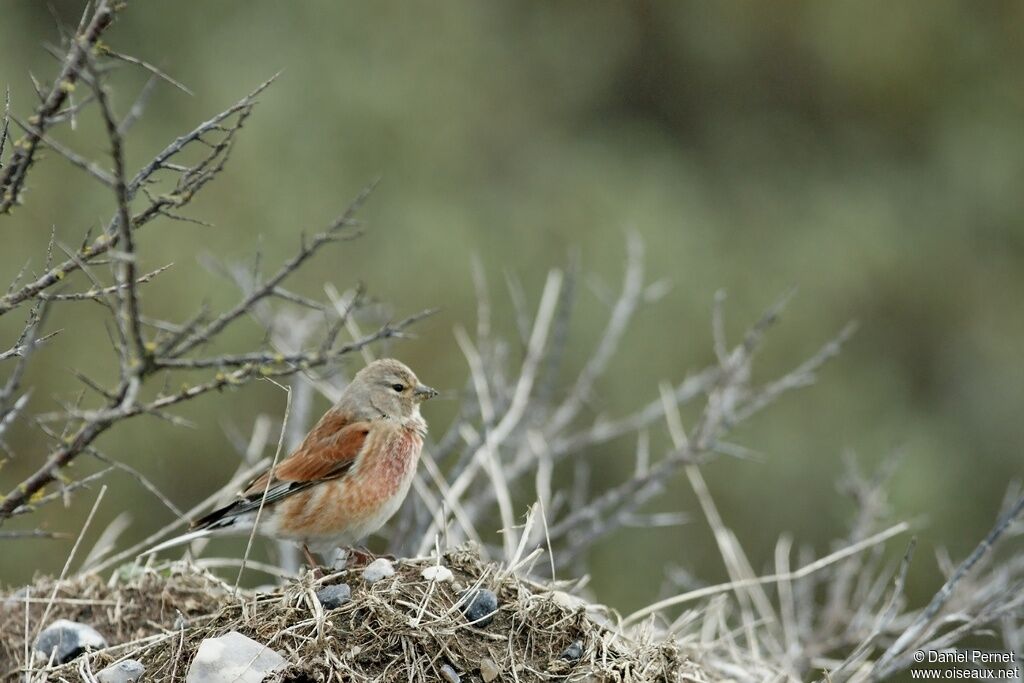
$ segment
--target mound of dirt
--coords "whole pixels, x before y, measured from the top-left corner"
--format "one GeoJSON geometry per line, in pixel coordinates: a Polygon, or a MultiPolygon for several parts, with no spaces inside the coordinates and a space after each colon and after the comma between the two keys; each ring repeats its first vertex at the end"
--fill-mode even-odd
{"type": "Polygon", "coordinates": [[[498,565],[483,563],[472,549],[460,549],[435,558],[397,560],[394,574],[369,584],[355,568],[318,578],[311,574],[267,592],[238,590],[209,572],[183,562],[145,567],[124,566],[107,580],[95,575],[78,576],[58,583],[46,577],[3,598],[0,609],[0,673],[4,680],[16,680],[28,671],[30,681],[79,679],[81,671],[96,671],[128,657],[144,663],[147,681],[182,681],[202,640],[235,630],[280,653],[290,664],[272,680],[287,681],[610,681],[663,682],[706,679],[696,664],[687,660],[669,643],[632,639],[618,633],[607,611],[553,588],[503,572],[498,565]],[[64,664],[50,666],[30,647],[41,627],[61,618],[89,624],[105,637],[110,646],[64,664]],[[498,597],[497,611],[488,619],[468,620],[467,607],[482,588],[498,597]],[[334,609],[325,609],[315,593],[340,582],[351,586],[351,598],[334,609]],[[450,569],[453,578],[441,581],[424,578],[424,570],[438,563],[450,569]]]}

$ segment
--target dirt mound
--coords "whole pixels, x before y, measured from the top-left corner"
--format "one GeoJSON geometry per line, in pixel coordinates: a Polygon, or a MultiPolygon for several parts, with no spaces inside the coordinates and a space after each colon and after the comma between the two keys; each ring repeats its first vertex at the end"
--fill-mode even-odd
{"type": "Polygon", "coordinates": [[[78,576],[60,583],[44,578],[6,597],[0,610],[0,668],[5,680],[15,680],[26,668],[26,654],[45,614],[47,624],[60,617],[89,624],[105,636],[110,647],[82,658],[49,669],[36,653],[31,680],[76,679],[83,670],[95,672],[126,657],[143,662],[147,681],[182,680],[201,641],[235,630],[279,652],[291,663],[275,680],[288,681],[372,680],[376,681],[451,680],[453,671],[464,681],[675,681],[704,679],[696,665],[682,658],[672,644],[631,640],[617,633],[607,611],[544,585],[503,572],[497,565],[483,563],[471,549],[446,553],[440,562],[454,574],[448,582],[423,579],[423,570],[439,562],[436,558],[396,561],[394,575],[368,585],[358,570],[344,571],[319,578],[309,575],[267,592],[238,590],[209,572],[184,563],[122,568],[107,581],[96,575],[78,576]],[[489,622],[470,623],[464,611],[478,589],[488,589],[498,596],[498,608],[489,622]],[[320,589],[339,582],[351,585],[351,599],[335,609],[325,610],[315,594],[320,589]]]}

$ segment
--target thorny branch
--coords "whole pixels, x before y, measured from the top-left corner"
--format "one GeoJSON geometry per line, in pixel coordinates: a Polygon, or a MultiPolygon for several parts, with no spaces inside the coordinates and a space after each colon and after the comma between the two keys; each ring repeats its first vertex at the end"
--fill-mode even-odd
{"type": "Polygon", "coordinates": [[[16,398],[24,374],[34,351],[60,331],[55,331],[41,336],[37,336],[45,317],[45,302],[40,301],[33,306],[21,333],[13,346],[0,353],[0,361],[16,358],[14,366],[0,390],[0,445],[2,445],[5,431],[27,404],[29,393],[25,393],[16,398]]]}
{"type": "Polygon", "coordinates": [[[88,69],[92,77],[93,88],[105,126],[114,168],[113,187],[117,208],[115,223],[116,227],[117,243],[121,250],[116,254],[118,263],[117,274],[118,286],[116,293],[119,300],[118,322],[122,338],[126,339],[127,346],[121,353],[123,363],[122,374],[140,375],[144,372],[149,353],[141,331],[142,326],[136,280],[136,249],[133,234],[132,219],[125,173],[124,147],[122,137],[109,100],[107,89],[91,60],[87,59],[88,69]]]}
{"type": "Polygon", "coordinates": [[[302,239],[298,253],[282,265],[277,272],[253,289],[234,307],[180,340],[161,348],[161,352],[171,358],[183,355],[222,331],[231,323],[249,312],[261,301],[272,294],[281,282],[299,268],[323,246],[334,241],[353,238],[357,233],[346,233],[345,228],[354,225],[355,214],[375,187],[375,183],[364,189],[355,199],[341,216],[331,223],[325,231],[317,234],[310,240],[302,239]]]}
{"type": "MultiPolygon", "coordinates": [[[[41,97],[42,101],[29,121],[34,130],[29,132],[15,143],[12,157],[0,175],[0,215],[9,213],[14,205],[19,203],[29,169],[32,165],[43,135],[60,119],[61,109],[76,87],[90,53],[96,48],[104,31],[110,26],[118,9],[117,4],[106,0],[99,0],[90,18],[84,14],[75,36],[70,42],[59,73],[48,91],[41,97]]],[[[0,141],[6,138],[7,128],[6,116],[0,141]]]]}
{"type": "MultiPolygon", "coordinates": [[[[255,106],[257,96],[274,81],[273,77],[261,85],[230,107],[170,143],[148,163],[141,168],[127,185],[127,199],[132,202],[140,191],[146,195],[148,202],[143,209],[131,216],[130,222],[135,231],[160,216],[181,220],[177,211],[191,202],[199,191],[223,169],[235,137],[255,106]],[[155,195],[150,194],[148,188],[156,183],[158,174],[169,174],[174,180],[173,191],[155,195]],[[189,165],[176,164],[174,160],[186,150],[201,149],[206,152],[199,161],[189,165]]],[[[44,291],[61,283],[71,274],[81,269],[82,263],[93,263],[116,247],[119,237],[117,226],[118,217],[116,213],[107,223],[103,231],[92,239],[87,236],[81,247],[65,260],[47,269],[33,280],[19,285],[16,280],[6,295],[0,296],[0,316],[37,297],[44,291]]]]}
{"type": "MultiPolygon", "coordinates": [[[[158,218],[195,221],[180,212],[224,168],[236,137],[271,78],[241,100],[174,140],[130,177],[125,164],[125,133],[139,116],[150,83],[126,117],[119,120],[111,104],[109,76],[104,60],[115,59],[139,66],[180,88],[184,86],[143,60],[118,53],[97,42],[114,13],[104,0],[80,27],[51,95],[23,127],[26,132],[0,179],[4,187],[15,190],[0,212],[6,212],[19,194],[39,143],[51,146],[75,166],[84,170],[112,195],[115,211],[95,237],[87,235],[78,249],[65,247],[52,238],[43,272],[24,282],[20,272],[0,300],[0,315],[30,305],[29,319],[17,342],[0,353],[0,361],[15,364],[0,392],[0,436],[27,408],[28,392],[18,394],[21,380],[32,353],[56,332],[40,334],[47,302],[101,302],[114,323],[114,348],[121,371],[108,387],[81,373],[74,373],[102,402],[96,406],[81,405],[82,398],[58,411],[34,414],[32,419],[53,441],[52,450],[37,469],[0,498],[0,523],[73,491],[79,486],[65,474],[68,464],[84,453],[99,453],[93,445],[98,437],[128,419],[144,414],[180,422],[168,409],[217,390],[241,386],[260,378],[283,377],[332,365],[345,356],[379,340],[396,337],[428,312],[413,315],[348,340],[340,339],[341,324],[332,319],[330,303],[313,303],[328,319],[330,330],[323,343],[282,353],[265,343],[252,350],[189,355],[200,347],[215,348],[225,329],[238,319],[262,315],[271,301],[297,305],[282,284],[329,244],[355,237],[355,215],[373,187],[366,188],[340,217],[310,239],[301,238],[298,251],[266,279],[257,274],[238,304],[214,316],[203,306],[181,324],[164,320],[145,310],[142,292],[165,267],[139,276],[143,254],[136,239],[137,230],[158,218]],[[66,93],[78,82],[89,85],[112,162],[112,171],[49,139],[46,131],[59,120],[66,93]],[[207,379],[191,380],[172,392],[169,373],[209,372],[207,379]],[[58,288],[78,272],[88,280],[88,287],[66,293],[58,288]],[[110,264],[114,282],[103,282],[94,266],[110,264]],[[143,393],[142,388],[161,374],[163,390],[143,393]],[[50,255],[57,247],[67,258],[53,265],[50,255]],[[43,493],[53,481],[62,484],[59,491],[43,493]],[[180,162],[187,150],[194,161],[180,162]],[[55,423],[63,425],[58,431],[46,426],[55,423]]],[[[168,501],[141,473],[127,465],[116,463],[162,499],[168,501]]]]}

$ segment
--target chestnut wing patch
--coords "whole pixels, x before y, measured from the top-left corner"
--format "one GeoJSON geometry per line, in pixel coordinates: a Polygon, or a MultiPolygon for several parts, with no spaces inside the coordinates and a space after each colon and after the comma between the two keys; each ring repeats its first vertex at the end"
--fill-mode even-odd
{"type": "Polygon", "coordinates": [[[321,482],[341,477],[350,470],[363,446],[370,429],[370,422],[357,422],[340,426],[341,418],[333,419],[327,414],[291,455],[277,465],[273,472],[268,470],[251,482],[242,493],[240,499],[208,514],[193,523],[192,528],[214,528],[236,516],[258,509],[262,505],[268,505],[321,482]]]}
{"type": "MultiPolygon", "coordinates": [[[[369,431],[370,422],[357,422],[346,426],[340,430],[328,436],[318,437],[316,431],[310,434],[289,458],[279,464],[274,473],[274,480],[284,482],[297,482],[316,481],[334,478],[341,475],[351,467],[362,448],[369,431]]],[[[265,480],[254,482],[246,492],[246,496],[258,492],[262,496],[262,488],[256,484],[267,484],[265,480]]]]}

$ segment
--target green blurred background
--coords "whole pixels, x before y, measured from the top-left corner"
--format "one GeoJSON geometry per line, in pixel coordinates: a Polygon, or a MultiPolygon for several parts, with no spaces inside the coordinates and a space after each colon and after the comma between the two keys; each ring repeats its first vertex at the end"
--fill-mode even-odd
{"type": "MultiPolygon", "coordinates": [[[[451,328],[475,320],[470,258],[479,254],[505,318],[513,310],[501,293],[505,269],[521,276],[534,303],[546,273],[578,246],[584,271],[616,286],[622,273],[625,228],[635,228],[648,243],[648,276],[672,278],[672,293],[639,316],[593,407],[618,415],[657,396],[657,383],[712,363],[709,317],[714,291],[726,289],[732,338],[791,285],[799,291],[762,354],[757,377],[767,379],[801,361],[851,318],[861,330],[816,386],[789,396],[742,428],[735,439],[767,455],[763,464],[720,459],[705,469],[712,492],[759,570],[767,568],[777,536],[785,531],[823,555],[845,531],[853,506],[835,490],[843,450],[854,449],[868,465],[899,451],[905,458],[891,486],[894,513],[923,522],[911,598],[921,601],[940,581],[929,550],[942,544],[960,558],[990,526],[1008,480],[1022,474],[1024,234],[1023,6],[1017,1],[798,2],[440,3],[131,2],[105,40],[117,49],[158,64],[196,92],[192,98],[162,84],[127,142],[131,167],[282,69],[242,134],[227,170],[190,209],[216,228],[161,221],[139,233],[144,267],[177,264],[144,292],[147,312],[180,321],[205,297],[221,307],[235,300],[234,288],[196,263],[201,252],[232,260],[249,258],[260,243],[271,265],[295,248],[299,232],[324,226],[371,178],[384,178],[364,211],[367,236],[316,259],[293,288],[317,296],[326,281],[345,289],[360,279],[399,316],[435,305],[444,309],[391,349],[432,385],[457,391],[467,374],[451,328]]],[[[238,465],[225,426],[247,432],[258,413],[282,414],[282,393],[264,384],[206,397],[179,412],[197,423],[194,431],[147,419],[127,423],[99,442],[107,453],[137,465],[184,508],[209,495],[238,465]]],[[[602,601],[627,611],[660,596],[665,566],[679,565],[710,581],[724,577],[718,553],[683,480],[672,482],[658,509],[689,509],[698,520],[684,527],[618,533],[593,550],[590,567],[602,601]],[[645,557],[622,572],[622,557],[645,557]]],[[[7,280],[28,260],[37,268],[52,226],[71,245],[112,207],[91,179],[50,154],[31,174],[27,204],[1,223],[0,267],[7,280]]],[[[46,411],[77,390],[68,368],[114,372],[100,308],[80,305],[53,312],[66,331],[41,352],[26,383],[36,386],[31,408],[46,411]]],[[[35,102],[29,73],[48,83],[57,68],[40,43],[57,39],[46,2],[6,0],[0,25],[0,84],[10,84],[13,110],[24,117],[35,102]]],[[[134,516],[123,541],[142,539],[171,517],[129,478],[116,476],[95,528],[125,509],[134,516]]],[[[17,584],[38,571],[59,572],[71,541],[9,541],[0,564],[0,583],[17,584]]],[[[569,370],[581,366],[600,330],[608,309],[583,287],[570,342],[569,370]]],[[[23,425],[10,442],[17,457],[0,470],[4,491],[35,467],[47,446],[23,425]]],[[[598,483],[616,482],[631,471],[633,444],[624,441],[594,454],[598,483]]],[[[30,521],[75,534],[93,499],[91,492],[30,521]]],[[[87,125],[59,136],[75,149],[106,161],[103,135],[87,125]]],[[[125,112],[146,76],[127,68],[118,75],[116,107],[125,112]]],[[[437,434],[450,422],[456,402],[430,404],[425,411],[437,434]]],[[[241,350],[259,341],[255,325],[240,325],[229,339],[241,350]]],[[[78,20],[80,1],[51,4],[72,25],[78,20]]],[[[4,343],[16,333],[22,315],[0,319],[4,343]]]]}

